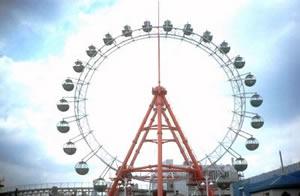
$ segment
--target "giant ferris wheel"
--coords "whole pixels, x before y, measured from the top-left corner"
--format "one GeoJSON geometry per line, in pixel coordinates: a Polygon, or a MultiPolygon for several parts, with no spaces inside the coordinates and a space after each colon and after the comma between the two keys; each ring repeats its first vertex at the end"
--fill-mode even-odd
{"type": "Polygon", "coordinates": [[[237,151],[233,149],[233,145],[238,137],[243,137],[246,141],[245,147],[251,151],[258,149],[259,144],[258,140],[251,134],[243,129],[243,124],[246,119],[250,119],[250,124],[254,129],[258,129],[262,127],[264,123],[263,119],[259,114],[246,110],[246,105],[249,100],[252,107],[259,107],[263,101],[262,97],[257,93],[248,91],[249,87],[255,86],[256,80],[255,76],[250,72],[241,72],[245,65],[244,58],[238,55],[231,57],[228,54],[230,50],[229,44],[224,41],[219,44],[213,43],[213,35],[208,31],[199,34],[194,31],[191,24],[185,24],[182,28],[178,27],[174,27],[170,20],[164,21],[163,25],[159,25],[159,19],[157,26],[152,25],[150,21],[145,21],[140,28],[133,29],[128,25],[125,26],[120,35],[114,36],[108,33],[103,37],[103,45],[98,46],[90,45],[86,51],[87,59],[75,61],[73,68],[77,77],[70,77],[65,80],[62,85],[65,91],[73,92],[73,96],[62,97],[57,104],[57,108],[62,112],[66,112],[72,107],[74,115],[62,118],[57,125],[57,129],[62,133],[67,133],[70,129],[70,123],[76,123],[79,131],[78,135],[68,140],[63,146],[63,150],[66,154],[71,155],[75,154],[77,149],[77,143],[84,142],[90,151],[75,165],[76,172],[80,175],[86,175],[89,171],[88,161],[92,158],[97,158],[106,166],[106,170],[114,170],[116,174],[112,184],[108,190],[109,195],[115,195],[122,185],[125,179],[129,180],[133,179],[137,180],[146,181],[154,180],[157,184],[158,195],[162,195],[162,183],[168,180],[169,177],[163,174],[172,172],[177,173],[183,172],[189,174],[189,180],[197,184],[204,180],[202,164],[207,165],[214,165],[228,153],[235,157],[233,164],[234,168],[240,172],[244,171],[247,167],[247,161],[237,151]],[[210,153],[198,160],[195,157],[168,101],[166,97],[168,91],[161,85],[160,76],[160,39],[162,38],[169,40],[181,41],[194,46],[196,50],[200,50],[204,54],[209,55],[223,70],[229,82],[233,97],[233,102],[232,117],[227,129],[222,139],[216,147],[212,149],[210,153]],[[112,57],[115,52],[135,42],[145,40],[157,40],[158,62],[158,83],[152,90],[153,98],[140,126],[128,151],[124,160],[119,160],[116,155],[109,152],[99,141],[89,122],[87,107],[87,97],[89,86],[96,75],[96,71],[101,70],[101,65],[103,65],[107,59],[112,57]],[[183,167],[165,164],[162,162],[163,157],[162,153],[163,145],[168,142],[174,142],[179,149],[185,163],[183,167]],[[135,162],[145,142],[150,142],[157,146],[158,155],[156,164],[136,167],[135,162]],[[147,138],[150,132],[157,132],[157,138],[147,138]],[[163,138],[163,132],[170,132],[171,138],[163,138]]]}

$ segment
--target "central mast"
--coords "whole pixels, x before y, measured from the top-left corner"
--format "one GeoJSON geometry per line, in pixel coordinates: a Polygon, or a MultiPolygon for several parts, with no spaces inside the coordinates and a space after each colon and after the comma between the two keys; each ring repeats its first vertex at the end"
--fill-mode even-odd
{"type": "MultiPolygon", "coordinates": [[[[158,196],[162,196],[163,194],[163,175],[162,160],[163,146],[162,139],[163,141],[162,132],[162,115],[163,101],[161,96],[158,96],[155,103],[157,110],[157,149],[158,151],[157,156],[158,154],[157,161],[157,194],[158,196]]],[[[159,94],[163,92],[162,90],[163,90],[160,85],[161,84],[160,71],[160,27],[160,5],[159,0],[158,1],[158,8],[157,16],[158,14],[157,21],[158,25],[157,32],[157,37],[158,43],[157,47],[158,55],[158,82],[157,93],[159,94]]]]}
{"type": "Polygon", "coordinates": [[[161,82],[160,73],[161,69],[160,71],[160,33],[159,31],[160,27],[159,29],[160,23],[160,7],[159,0],[158,1],[158,23],[157,34],[158,38],[157,36],[158,43],[157,47],[158,55],[158,86],[160,86],[161,82]]]}

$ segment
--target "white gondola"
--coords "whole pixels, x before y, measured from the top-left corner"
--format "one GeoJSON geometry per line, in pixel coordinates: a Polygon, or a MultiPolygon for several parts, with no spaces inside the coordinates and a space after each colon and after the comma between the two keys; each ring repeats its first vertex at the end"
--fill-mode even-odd
{"type": "Polygon", "coordinates": [[[246,170],[248,165],[246,160],[244,158],[240,157],[238,158],[234,161],[233,166],[234,167],[236,171],[240,171],[241,172],[246,170]]]}
{"type": "Polygon", "coordinates": [[[75,144],[72,142],[71,141],[67,142],[63,147],[63,150],[66,154],[71,155],[75,154],[76,150],[77,150],[75,144]]]}
{"type": "Polygon", "coordinates": [[[57,130],[62,133],[67,133],[70,129],[69,123],[67,121],[64,120],[60,121],[57,125],[57,130]]]}
{"type": "Polygon", "coordinates": [[[122,31],[122,35],[126,37],[128,37],[132,36],[132,32],[134,31],[132,31],[130,26],[129,25],[125,25],[123,30],[122,31]]]}
{"type": "Polygon", "coordinates": [[[264,121],[262,117],[258,115],[254,115],[256,116],[252,117],[251,126],[256,129],[257,129],[261,128],[264,124],[264,121]]]}
{"type": "Polygon", "coordinates": [[[234,59],[234,62],[233,63],[235,68],[240,69],[244,67],[245,66],[245,62],[243,58],[244,57],[238,56],[234,59]]]}
{"type": "Polygon", "coordinates": [[[164,23],[163,28],[165,32],[170,32],[173,28],[173,26],[170,20],[168,20],[164,21],[164,23]]]}
{"type": "Polygon", "coordinates": [[[202,38],[205,43],[209,43],[212,41],[213,35],[212,37],[211,32],[207,31],[205,31],[202,36],[202,38]]]}
{"type": "Polygon", "coordinates": [[[257,139],[253,137],[251,137],[247,139],[246,144],[246,148],[251,151],[255,150],[259,147],[259,143],[257,139]]]}
{"type": "Polygon", "coordinates": [[[227,54],[230,50],[230,48],[227,42],[223,41],[220,45],[219,47],[219,51],[223,54],[227,54]]]}
{"type": "Polygon", "coordinates": [[[263,99],[259,94],[255,93],[251,98],[250,100],[250,104],[254,107],[258,107],[263,103],[263,99]]]}
{"type": "Polygon", "coordinates": [[[74,67],[73,65],[73,70],[78,73],[83,72],[84,68],[82,61],[77,60],[75,63],[74,67]]]}
{"type": "Polygon", "coordinates": [[[254,85],[256,83],[256,79],[254,75],[252,74],[248,74],[245,78],[244,82],[246,86],[250,87],[254,85]]]}
{"type": "Polygon", "coordinates": [[[91,45],[88,47],[88,50],[86,52],[89,57],[95,57],[97,55],[97,51],[95,46],[91,45]]]}
{"type": "Polygon", "coordinates": [[[93,181],[94,190],[97,192],[103,192],[107,189],[107,185],[106,181],[102,178],[98,178],[93,181]]]}
{"type": "Polygon", "coordinates": [[[74,85],[71,79],[66,79],[62,85],[64,89],[64,90],[68,91],[72,91],[74,89],[74,85]]]}
{"type": "Polygon", "coordinates": [[[184,35],[191,35],[193,33],[193,29],[191,25],[192,24],[186,23],[188,24],[185,24],[183,29],[184,35]]]}
{"type": "Polygon", "coordinates": [[[75,166],[75,171],[80,175],[84,175],[88,173],[89,172],[89,168],[87,163],[85,161],[82,161],[78,162],[75,166]]]}
{"type": "Polygon", "coordinates": [[[104,44],[108,46],[113,44],[114,40],[111,34],[107,33],[103,39],[104,44]]]}
{"type": "Polygon", "coordinates": [[[152,28],[152,26],[150,22],[151,21],[145,21],[142,27],[143,31],[146,32],[151,32],[152,28]]]}
{"type": "Polygon", "coordinates": [[[64,112],[68,111],[69,107],[68,101],[64,99],[61,99],[57,104],[58,111],[59,110],[61,111],[64,112]]]}

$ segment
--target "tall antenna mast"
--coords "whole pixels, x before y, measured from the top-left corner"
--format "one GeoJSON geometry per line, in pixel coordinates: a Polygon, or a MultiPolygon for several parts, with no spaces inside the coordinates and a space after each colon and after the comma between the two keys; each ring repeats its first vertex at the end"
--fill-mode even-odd
{"type": "Polygon", "coordinates": [[[159,30],[160,22],[159,24],[160,20],[160,4],[159,0],[158,1],[158,19],[157,17],[158,21],[158,26],[157,30],[158,40],[158,86],[160,86],[161,82],[161,80],[160,76],[161,78],[160,74],[161,75],[160,71],[161,73],[160,66],[160,31],[159,33],[160,29],[159,30]]]}
{"type": "Polygon", "coordinates": [[[285,174],[283,162],[282,155],[281,151],[279,150],[280,161],[281,165],[281,170],[283,176],[285,174]]]}

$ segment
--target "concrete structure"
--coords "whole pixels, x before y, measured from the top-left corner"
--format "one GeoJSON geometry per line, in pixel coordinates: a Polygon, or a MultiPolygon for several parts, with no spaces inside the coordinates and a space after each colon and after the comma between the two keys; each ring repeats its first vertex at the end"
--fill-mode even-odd
{"type": "MultiPolygon", "coordinates": [[[[233,191],[232,186],[231,186],[226,189],[222,190],[217,187],[217,182],[222,170],[225,180],[232,182],[237,182],[239,178],[238,173],[232,165],[217,165],[213,167],[203,165],[203,171],[207,178],[208,185],[212,187],[216,195],[220,195],[227,196],[232,195],[233,191]]],[[[172,174],[165,174],[163,175],[176,176],[180,176],[183,180],[170,180],[164,184],[164,190],[166,190],[166,195],[174,195],[195,196],[202,195],[200,196],[206,195],[206,188],[205,181],[197,185],[188,182],[188,177],[186,173],[176,173],[172,174]]],[[[164,164],[174,164],[172,159],[164,160],[164,164]]],[[[156,190],[156,184],[151,182],[150,188],[156,190]]]]}

